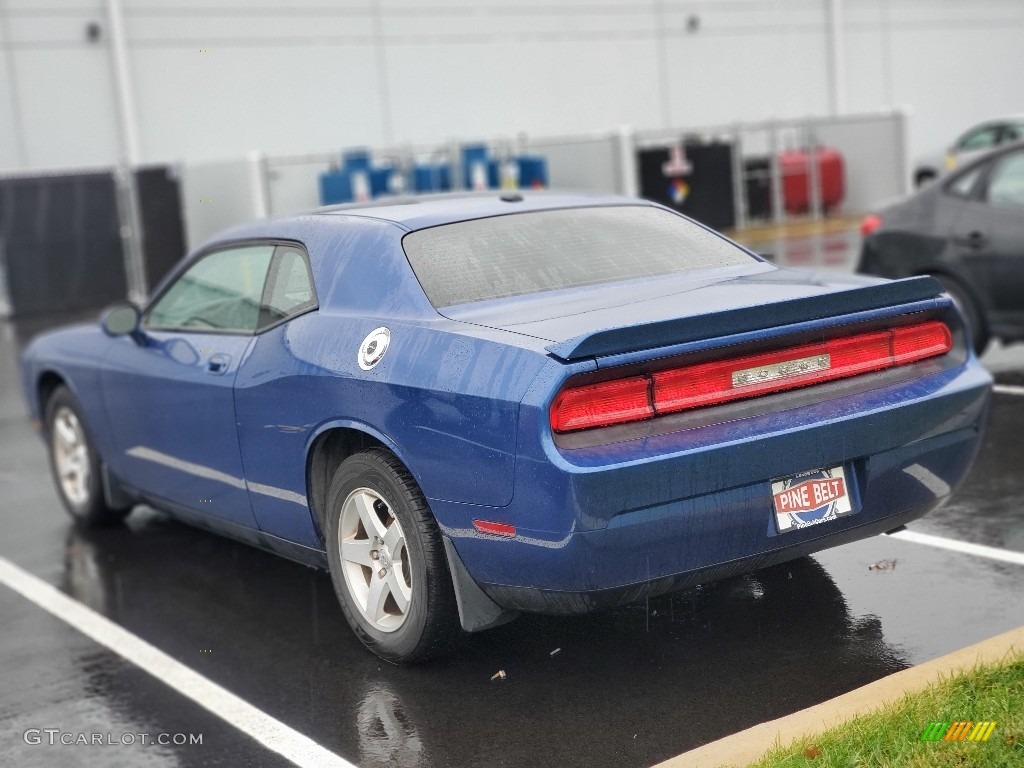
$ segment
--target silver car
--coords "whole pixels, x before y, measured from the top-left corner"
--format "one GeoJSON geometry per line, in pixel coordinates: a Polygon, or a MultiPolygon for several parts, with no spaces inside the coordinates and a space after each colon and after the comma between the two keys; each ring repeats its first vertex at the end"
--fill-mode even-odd
{"type": "Polygon", "coordinates": [[[914,171],[915,186],[920,187],[943,174],[951,171],[972,159],[995,147],[1024,139],[1024,115],[1014,115],[989,120],[974,126],[964,133],[945,151],[932,153],[919,158],[914,171]]]}

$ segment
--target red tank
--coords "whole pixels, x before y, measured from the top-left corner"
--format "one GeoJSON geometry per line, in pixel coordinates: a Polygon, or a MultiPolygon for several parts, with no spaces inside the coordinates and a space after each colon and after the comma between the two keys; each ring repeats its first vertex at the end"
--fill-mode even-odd
{"type": "Polygon", "coordinates": [[[783,198],[786,211],[791,215],[810,212],[811,189],[809,181],[810,173],[809,158],[812,154],[817,161],[822,213],[832,212],[840,206],[845,194],[845,174],[843,157],[837,150],[826,147],[819,147],[812,150],[793,150],[780,153],[779,164],[782,181],[783,198]]]}

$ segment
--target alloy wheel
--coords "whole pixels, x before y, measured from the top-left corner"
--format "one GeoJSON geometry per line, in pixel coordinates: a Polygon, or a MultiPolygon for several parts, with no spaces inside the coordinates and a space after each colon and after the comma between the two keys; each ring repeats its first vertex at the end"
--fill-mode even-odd
{"type": "Polygon", "coordinates": [[[345,582],[351,596],[367,622],[380,632],[394,632],[402,626],[410,610],[412,595],[412,571],[404,532],[388,501],[375,491],[368,488],[358,488],[349,494],[342,506],[338,531],[338,544],[345,582]]]}
{"type": "Polygon", "coordinates": [[[89,501],[89,488],[91,476],[89,449],[84,430],[79,419],[71,409],[62,405],[54,414],[52,432],[52,448],[60,489],[71,504],[79,506],[89,501]]]}

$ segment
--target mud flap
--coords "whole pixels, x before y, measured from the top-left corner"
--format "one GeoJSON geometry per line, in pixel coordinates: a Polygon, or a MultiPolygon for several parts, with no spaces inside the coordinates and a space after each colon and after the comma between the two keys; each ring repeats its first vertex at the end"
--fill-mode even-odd
{"type": "Polygon", "coordinates": [[[506,611],[493,602],[480,588],[468,573],[452,542],[447,536],[442,536],[452,578],[459,612],[461,627],[468,632],[478,632],[505,624],[519,616],[518,612],[506,611]]]}
{"type": "Polygon", "coordinates": [[[125,491],[125,490],[117,479],[110,471],[106,463],[101,462],[101,475],[102,489],[105,501],[108,507],[112,509],[125,509],[137,503],[137,499],[125,491]]]}

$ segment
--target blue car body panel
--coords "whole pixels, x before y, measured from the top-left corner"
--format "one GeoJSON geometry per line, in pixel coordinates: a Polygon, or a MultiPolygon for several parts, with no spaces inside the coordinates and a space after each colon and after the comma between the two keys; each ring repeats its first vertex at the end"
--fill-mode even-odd
{"type": "Polygon", "coordinates": [[[161,500],[188,507],[197,507],[205,513],[242,525],[255,526],[241,459],[236,423],[234,387],[236,376],[254,339],[250,336],[148,332],[145,346],[140,346],[127,336],[109,340],[100,373],[102,404],[111,428],[112,451],[104,454],[117,477],[130,478],[132,484],[161,500]]]}
{"type": "Polygon", "coordinates": [[[445,537],[456,580],[467,574],[499,608],[567,613],[594,608],[706,578],[716,578],[896,527],[941,503],[964,477],[976,453],[987,412],[991,381],[964,343],[962,324],[949,299],[921,283],[880,288],[869,302],[861,290],[884,282],[869,278],[788,271],[751,256],[749,264],[434,309],[405,258],[401,239],[409,231],[467,219],[579,206],[648,205],[636,200],[528,194],[518,204],[487,197],[330,211],[247,225],[220,235],[196,251],[247,241],[295,242],[308,253],[320,307],[253,336],[146,331],[144,343],[107,336],[95,325],[39,336],[24,353],[24,384],[33,412],[41,419],[40,384],[48,375],[65,381],[83,407],[90,432],[112,475],[140,497],[254,541],[320,564],[325,546],[310,486],[310,454],[318,439],[335,428],[362,432],[393,450],[421,487],[445,537]],[[817,338],[838,328],[870,328],[909,315],[942,319],[955,331],[956,350],[944,364],[916,364],[899,376],[876,374],[761,398],[667,428],[658,419],[597,445],[560,442],[548,424],[548,407],[568,377],[672,359],[688,360],[718,347],[760,348],[785,338],[817,338]],[[855,507],[848,517],[780,535],[773,524],[771,480],[834,465],[844,467],[855,507]],[[391,344],[379,365],[365,372],[357,364],[356,349],[380,325],[391,329],[391,344]],[[515,524],[516,537],[498,538],[477,532],[473,519],[515,524]],[[737,312],[758,316],[757,322],[733,322],[737,312]],[[214,357],[226,365],[211,372],[214,357]]]}

